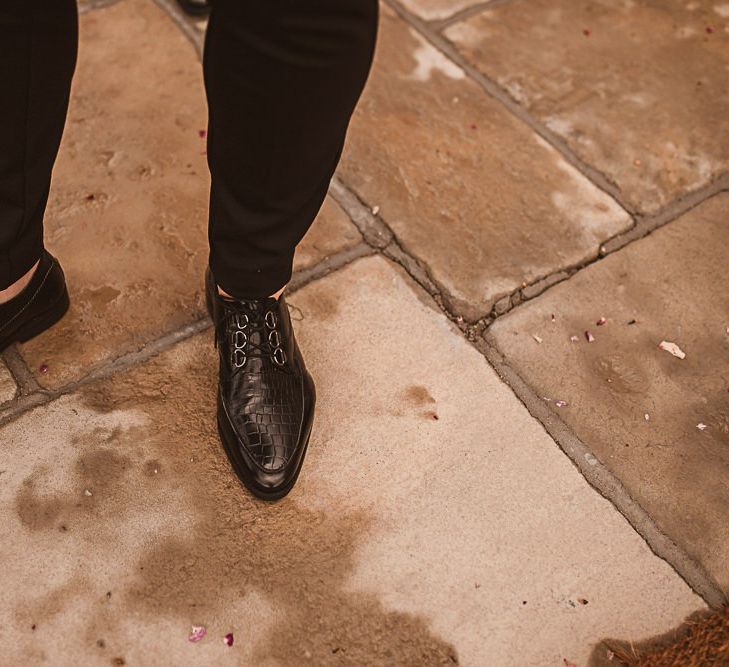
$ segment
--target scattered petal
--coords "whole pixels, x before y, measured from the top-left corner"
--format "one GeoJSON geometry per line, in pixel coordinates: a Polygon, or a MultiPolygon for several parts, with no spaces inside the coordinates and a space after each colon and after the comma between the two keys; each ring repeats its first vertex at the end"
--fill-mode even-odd
{"type": "Polygon", "coordinates": [[[707,427],[707,425],[703,423],[699,423],[698,425],[697,423],[697,427],[700,431],[704,431],[707,427]]]}
{"type": "Polygon", "coordinates": [[[588,604],[588,600],[582,597],[578,597],[577,599],[578,603],[583,604],[581,605],[586,605],[588,604]]]}
{"type": "Polygon", "coordinates": [[[372,215],[375,216],[379,213],[380,207],[376,205],[371,210],[372,215]]]}
{"type": "Polygon", "coordinates": [[[706,29],[707,34],[712,34],[714,31],[714,27],[710,26],[707,26],[706,29]]]}
{"type": "Polygon", "coordinates": [[[477,128],[476,124],[472,123],[471,125],[470,123],[470,129],[474,130],[478,129],[477,128]]]}
{"type": "Polygon", "coordinates": [[[583,29],[583,35],[589,37],[591,34],[591,30],[586,28],[587,29],[583,29]]]}
{"type": "Polygon", "coordinates": [[[536,342],[541,344],[543,341],[543,339],[539,336],[537,334],[533,334],[532,336],[536,342]]]}
{"type": "Polygon", "coordinates": [[[659,348],[668,352],[674,356],[680,359],[685,359],[686,355],[680,348],[679,346],[672,342],[667,341],[663,341],[659,344],[659,348]]]}
{"type": "Polygon", "coordinates": [[[90,497],[92,496],[92,492],[88,489],[85,489],[84,491],[84,495],[88,497],[90,497]]]}
{"type": "Polygon", "coordinates": [[[640,159],[636,158],[634,161],[634,165],[637,166],[641,166],[642,162],[640,159]]]}
{"type": "Polygon", "coordinates": [[[49,368],[47,364],[44,363],[39,366],[39,371],[41,374],[45,374],[48,372],[49,368]]]}
{"type": "Polygon", "coordinates": [[[192,626],[188,641],[193,642],[198,642],[206,636],[207,632],[206,628],[202,626],[192,626]]]}
{"type": "Polygon", "coordinates": [[[554,314],[552,314],[551,317],[551,321],[554,322],[556,321],[556,318],[554,314]]]}
{"type": "Polygon", "coordinates": [[[229,633],[224,636],[223,641],[228,647],[233,646],[234,640],[234,638],[233,633],[229,633]]]}
{"type": "Polygon", "coordinates": [[[606,318],[605,317],[601,317],[596,323],[597,326],[601,326],[606,324],[607,322],[606,318]]]}
{"type": "Polygon", "coordinates": [[[650,419],[650,415],[647,413],[644,414],[644,419],[647,421],[651,420],[650,419]]]}
{"type": "Polygon", "coordinates": [[[198,132],[200,138],[206,138],[207,136],[207,130],[205,129],[200,129],[198,132]]]}
{"type": "Polygon", "coordinates": [[[589,330],[584,332],[584,334],[587,341],[588,342],[590,343],[595,341],[595,339],[592,333],[589,330]]]}
{"type": "Polygon", "coordinates": [[[570,337],[570,341],[573,342],[579,342],[579,337],[576,335],[571,335],[570,337]]]}
{"type": "Polygon", "coordinates": [[[566,401],[562,400],[556,400],[555,402],[555,406],[560,408],[569,406],[568,405],[568,403],[566,401]]]}
{"type": "Polygon", "coordinates": [[[636,319],[632,319],[627,322],[628,325],[633,325],[637,323],[637,321],[636,319]]]}
{"type": "Polygon", "coordinates": [[[566,658],[563,658],[564,663],[565,667],[577,667],[574,663],[570,661],[566,658]]]}
{"type": "Polygon", "coordinates": [[[543,400],[547,402],[551,402],[552,399],[548,397],[544,396],[543,395],[543,400]]]}

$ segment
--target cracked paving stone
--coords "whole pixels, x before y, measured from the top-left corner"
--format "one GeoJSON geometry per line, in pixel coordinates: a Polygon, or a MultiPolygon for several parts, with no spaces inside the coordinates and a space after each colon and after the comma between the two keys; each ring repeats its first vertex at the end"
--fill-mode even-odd
{"type": "Polygon", "coordinates": [[[519,667],[561,664],[563,655],[584,663],[593,643],[605,636],[649,636],[674,626],[702,603],[668,565],[657,557],[606,500],[595,493],[484,359],[402,271],[380,256],[357,261],[293,294],[299,342],[318,385],[318,410],[306,464],[296,489],[280,503],[253,500],[232,475],[217,438],[215,422],[216,355],[209,334],[191,338],[142,365],[93,384],[24,415],[0,429],[7,466],[0,489],[0,557],[4,570],[0,625],[8,638],[2,658],[10,664],[91,664],[118,656],[130,664],[299,665],[305,657],[314,665],[331,664],[335,653],[350,664],[383,665],[494,664],[519,667]],[[209,637],[194,646],[186,640],[191,625],[205,625],[209,637]],[[221,642],[227,632],[236,634],[234,652],[221,642]]]}
{"type": "MultiPolygon", "coordinates": [[[[54,389],[80,377],[120,355],[143,347],[148,342],[205,316],[201,287],[207,259],[207,214],[209,181],[203,136],[207,118],[201,68],[195,50],[167,15],[150,1],[130,0],[81,15],[80,55],[66,129],[56,168],[46,220],[46,244],[60,258],[67,276],[72,303],[70,313],[47,333],[19,348],[41,385],[54,389]],[[37,371],[43,363],[48,367],[47,374],[37,371]]],[[[304,268],[359,241],[359,233],[331,200],[301,246],[296,268],[304,268]]]]}
{"type": "Polygon", "coordinates": [[[654,213],[679,196],[708,184],[729,167],[729,5],[706,0],[687,3],[683,0],[589,3],[566,0],[536,0],[529,2],[509,2],[446,29],[445,34],[476,67],[506,90],[512,98],[564,139],[581,158],[617,185],[626,201],[639,212],[654,213]]]}
{"type": "Polygon", "coordinates": [[[607,467],[621,480],[631,496],[649,513],[660,529],[704,567],[729,593],[729,524],[726,519],[729,502],[729,284],[726,268],[726,249],[729,245],[729,193],[709,200],[664,228],[587,268],[496,322],[489,331],[507,361],[541,396],[565,400],[570,406],[554,409],[607,467]],[[664,340],[676,343],[687,355],[682,361],[657,347],[664,340]],[[596,341],[588,345],[582,334],[591,329],[596,341]],[[542,345],[534,344],[533,333],[542,337],[542,345]],[[594,325],[602,316],[608,320],[604,326],[594,325]],[[570,342],[570,335],[579,335],[580,343],[570,342]]]}
{"type": "Polygon", "coordinates": [[[4,362],[0,361],[0,405],[11,400],[15,397],[17,390],[16,384],[10,372],[4,362]]]}
{"type": "Polygon", "coordinates": [[[528,128],[487,95],[456,66],[426,42],[388,9],[383,7],[380,39],[373,72],[351,127],[340,171],[343,180],[370,206],[380,206],[380,216],[390,225],[406,250],[426,264],[433,279],[442,287],[447,306],[470,321],[489,313],[494,302],[525,284],[595,256],[602,242],[632,225],[628,215],[609,197],[597,189],[528,128]]]}

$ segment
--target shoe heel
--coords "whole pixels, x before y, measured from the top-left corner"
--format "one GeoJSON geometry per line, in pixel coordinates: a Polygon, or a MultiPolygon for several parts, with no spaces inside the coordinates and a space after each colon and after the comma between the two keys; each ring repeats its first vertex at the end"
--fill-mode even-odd
{"type": "Polygon", "coordinates": [[[13,338],[20,342],[25,342],[45,331],[60,320],[64,316],[68,309],[70,304],[68,292],[64,289],[63,293],[53,306],[26,323],[24,326],[17,330],[13,338]]]}

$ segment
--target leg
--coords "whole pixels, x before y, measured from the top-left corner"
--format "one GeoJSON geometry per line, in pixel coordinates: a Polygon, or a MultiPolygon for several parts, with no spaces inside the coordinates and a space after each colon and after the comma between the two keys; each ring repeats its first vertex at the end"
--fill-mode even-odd
{"type": "Polygon", "coordinates": [[[312,223],[324,199],[343,146],[348,123],[367,76],[372,57],[377,23],[377,0],[214,0],[206,43],[205,74],[210,113],[208,151],[212,180],[209,233],[211,250],[206,286],[207,304],[216,325],[216,340],[220,357],[220,378],[218,396],[218,426],[221,440],[236,473],[253,494],[271,501],[290,492],[301,469],[311,433],[315,401],[315,387],[295,340],[284,295],[275,294],[290,280],[295,247],[312,223]],[[220,290],[233,298],[222,298],[220,290]]]}
{"type": "Polygon", "coordinates": [[[63,273],[57,262],[43,247],[43,218],[48,196],[52,169],[58,149],[65,120],[71,81],[76,61],[77,39],[77,13],[75,0],[4,0],[0,4],[0,85],[3,93],[0,105],[0,255],[0,351],[14,342],[23,341],[40,333],[60,319],[69,306],[63,273]]]}
{"type": "Polygon", "coordinates": [[[52,168],[59,145],[67,109],[71,80],[76,61],[77,27],[76,2],[72,0],[4,0],[0,5],[0,83],[3,93],[0,109],[0,250],[0,290],[4,290],[24,276],[39,259],[43,250],[43,217],[48,196],[52,168]]]}
{"type": "Polygon", "coordinates": [[[252,298],[272,295],[290,280],[294,249],[317,215],[341,152],[348,123],[369,71],[375,40],[378,7],[376,0],[214,0],[207,36],[204,65],[209,108],[208,156],[212,179],[209,234],[211,251],[210,266],[218,285],[231,296],[252,298]]]}

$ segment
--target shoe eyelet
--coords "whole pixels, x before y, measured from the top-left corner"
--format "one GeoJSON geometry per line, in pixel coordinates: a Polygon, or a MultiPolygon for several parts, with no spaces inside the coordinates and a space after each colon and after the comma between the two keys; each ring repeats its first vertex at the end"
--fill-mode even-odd
{"type": "Polygon", "coordinates": [[[276,314],[272,311],[267,311],[265,317],[265,322],[267,326],[271,329],[275,329],[277,322],[276,314]]]}
{"type": "Polygon", "coordinates": [[[234,348],[239,349],[243,349],[246,345],[248,341],[248,337],[245,331],[239,329],[232,332],[231,341],[234,348]]]}
{"type": "Polygon", "coordinates": [[[243,313],[235,313],[234,317],[234,321],[236,326],[238,330],[242,330],[246,328],[249,322],[249,318],[247,314],[243,313]],[[241,325],[241,318],[245,319],[241,325]]]}
{"type": "Polygon", "coordinates": [[[246,364],[247,358],[243,351],[240,349],[234,349],[232,355],[232,363],[235,368],[240,368],[246,364]]]}
{"type": "Polygon", "coordinates": [[[277,347],[274,351],[272,357],[274,362],[279,366],[283,366],[286,362],[286,356],[284,351],[281,347],[277,347]]]}
{"type": "Polygon", "coordinates": [[[279,348],[281,344],[279,332],[275,330],[270,331],[268,336],[268,340],[270,345],[275,348],[279,348]]]}

